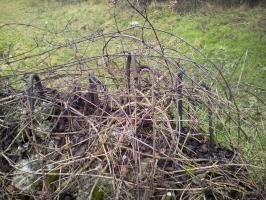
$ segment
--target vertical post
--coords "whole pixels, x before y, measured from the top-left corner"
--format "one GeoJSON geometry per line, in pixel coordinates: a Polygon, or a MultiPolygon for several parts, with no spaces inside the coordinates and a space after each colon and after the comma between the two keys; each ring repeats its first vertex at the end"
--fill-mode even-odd
{"type": "Polygon", "coordinates": [[[211,98],[210,92],[211,90],[208,86],[204,85],[203,86],[206,90],[208,101],[208,119],[209,135],[209,151],[211,155],[214,151],[215,144],[214,135],[213,122],[212,117],[213,119],[213,114],[211,98]]]}
{"type": "Polygon", "coordinates": [[[176,83],[177,99],[177,129],[179,136],[183,131],[182,117],[183,115],[183,94],[182,89],[183,91],[183,85],[182,81],[183,77],[183,72],[181,72],[177,74],[176,79],[176,83]]]}
{"type": "Polygon", "coordinates": [[[192,99],[191,97],[192,111],[191,117],[192,121],[192,124],[193,126],[196,125],[195,118],[196,120],[196,81],[195,77],[192,77],[192,90],[191,95],[192,99]]]}
{"type": "Polygon", "coordinates": [[[196,88],[195,84],[196,86],[195,82],[196,83],[195,77],[192,77],[192,105],[194,112],[196,109],[196,101],[195,96],[196,88]]]}
{"type": "Polygon", "coordinates": [[[96,78],[94,74],[95,73],[90,73],[89,76],[90,87],[90,91],[89,94],[91,103],[94,108],[97,109],[97,107],[98,107],[100,103],[99,101],[99,97],[97,91],[97,85],[96,78]]]}
{"type": "MultiPolygon", "coordinates": [[[[132,57],[130,52],[127,57],[126,67],[125,71],[126,70],[127,87],[127,97],[125,99],[127,104],[128,103],[130,102],[131,84],[131,67],[132,57]]],[[[130,116],[131,114],[131,109],[130,104],[126,109],[126,114],[127,112],[130,116]]],[[[122,96],[122,101],[124,101],[123,98],[122,96]]]]}
{"type": "Polygon", "coordinates": [[[130,70],[131,72],[130,68],[132,57],[131,58],[131,53],[129,53],[127,57],[126,68],[126,73],[127,85],[127,89],[129,95],[130,93],[130,89],[131,91],[130,84],[130,70]]]}
{"type": "Polygon", "coordinates": [[[132,55],[132,59],[131,59],[133,71],[133,76],[135,83],[135,87],[137,90],[141,90],[140,75],[140,68],[139,64],[136,59],[134,55],[132,55]]]}
{"type": "Polygon", "coordinates": [[[29,87],[27,91],[29,103],[31,112],[33,113],[34,111],[34,106],[36,98],[35,98],[33,93],[34,91],[34,85],[35,87],[37,90],[38,88],[38,94],[42,99],[44,96],[44,91],[43,86],[41,82],[40,77],[36,74],[34,73],[30,75],[29,80],[29,87]],[[34,80],[36,83],[34,84],[34,80]]]}

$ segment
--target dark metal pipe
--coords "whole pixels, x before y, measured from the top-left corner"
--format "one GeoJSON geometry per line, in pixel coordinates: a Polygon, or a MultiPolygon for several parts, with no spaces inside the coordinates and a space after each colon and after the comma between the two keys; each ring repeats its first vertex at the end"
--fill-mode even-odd
{"type": "Polygon", "coordinates": [[[182,80],[183,78],[183,72],[181,72],[177,74],[176,79],[176,90],[178,98],[177,101],[177,119],[178,117],[177,122],[178,132],[183,132],[183,122],[182,124],[183,114],[183,84],[182,80]]]}
{"type": "Polygon", "coordinates": [[[35,88],[39,90],[39,96],[43,98],[44,96],[44,91],[43,86],[41,82],[40,77],[35,73],[34,73],[30,75],[29,80],[29,87],[27,91],[28,98],[30,106],[31,113],[32,112],[34,112],[34,106],[36,98],[33,94],[34,90],[34,86],[35,86],[35,88]],[[36,82],[34,85],[34,80],[36,82]]]}
{"type": "Polygon", "coordinates": [[[126,71],[127,85],[127,89],[129,94],[131,90],[130,81],[130,75],[131,71],[130,73],[131,70],[130,69],[132,57],[131,58],[131,53],[129,53],[127,57],[126,67],[126,71]]]}
{"type": "Polygon", "coordinates": [[[214,151],[215,145],[214,133],[213,122],[213,112],[212,107],[211,94],[210,96],[211,89],[207,86],[203,84],[203,86],[206,90],[208,99],[208,119],[209,135],[209,151],[211,155],[214,151]]]}

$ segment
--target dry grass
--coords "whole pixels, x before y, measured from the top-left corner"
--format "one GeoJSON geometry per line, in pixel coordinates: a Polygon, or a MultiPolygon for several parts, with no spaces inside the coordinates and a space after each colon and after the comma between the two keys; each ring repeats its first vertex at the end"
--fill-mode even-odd
{"type": "MultiPolygon", "coordinates": [[[[242,112],[234,98],[234,94],[219,68],[207,60],[204,65],[181,53],[176,47],[163,45],[155,36],[155,40],[145,39],[145,32],[158,32],[153,28],[137,26],[115,32],[107,33],[99,32],[54,48],[32,57],[39,57],[47,55],[59,49],[71,47],[74,55],[68,62],[40,69],[34,73],[30,70],[17,73],[16,80],[9,75],[2,77],[1,104],[1,168],[0,182],[2,198],[26,198],[26,196],[36,199],[42,198],[55,199],[74,198],[79,199],[164,199],[168,197],[182,199],[234,199],[263,198],[263,191],[253,178],[250,172],[265,169],[263,165],[256,166],[245,159],[237,148],[246,142],[255,140],[260,128],[249,119],[247,113],[242,112]],[[102,54],[94,56],[81,55],[85,47],[80,44],[102,42],[102,54]],[[20,85],[25,77],[31,77],[27,85],[27,91],[12,88],[13,84],[20,85]],[[228,145],[221,144],[217,136],[221,133],[227,139],[228,145]],[[218,120],[222,125],[223,132],[216,132],[215,125],[218,120]]],[[[180,38],[165,32],[166,36],[187,45],[197,54],[202,54],[198,50],[180,38]]],[[[20,56],[11,60],[10,64],[31,59],[32,56],[20,56]]],[[[257,158],[257,164],[262,162],[257,158]]]]}

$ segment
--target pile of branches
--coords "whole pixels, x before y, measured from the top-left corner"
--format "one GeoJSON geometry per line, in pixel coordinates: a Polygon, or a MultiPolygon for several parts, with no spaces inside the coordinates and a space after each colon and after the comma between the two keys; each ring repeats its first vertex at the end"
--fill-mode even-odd
{"type": "MultiPolygon", "coordinates": [[[[135,26],[122,31],[107,33],[99,32],[55,47],[47,51],[36,54],[13,56],[8,62],[9,66],[26,60],[43,56],[59,49],[75,46],[75,52],[79,44],[88,43],[92,44],[103,40],[102,54],[91,56],[75,56],[64,63],[34,70],[17,71],[15,78],[11,73],[1,77],[0,106],[1,117],[0,144],[0,188],[1,198],[37,199],[41,198],[54,199],[227,199],[263,199],[262,190],[257,186],[250,173],[252,166],[240,154],[233,142],[250,139],[250,134],[246,133],[243,121],[231,90],[222,73],[212,62],[211,67],[204,65],[181,53],[177,48],[164,46],[158,39],[155,29],[135,26]],[[156,41],[147,41],[144,36],[144,31],[150,31],[156,35],[156,41]],[[215,132],[215,122],[224,120],[223,133],[215,132]],[[225,135],[228,143],[217,140],[220,133],[225,135]],[[139,38],[136,32],[141,33],[139,38]]],[[[193,51],[197,51],[181,38],[164,33],[189,46],[193,51]]]]}

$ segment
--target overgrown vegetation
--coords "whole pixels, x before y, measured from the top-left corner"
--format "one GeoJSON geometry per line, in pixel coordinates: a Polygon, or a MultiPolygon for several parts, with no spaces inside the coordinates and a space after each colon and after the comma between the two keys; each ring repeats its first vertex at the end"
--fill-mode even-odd
{"type": "Polygon", "coordinates": [[[123,5],[96,1],[10,1],[2,0],[0,10],[0,43],[1,69],[0,113],[1,161],[0,190],[4,197],[23,198],[28,195],[32,197],[92,199],[112,198],[155,198],[159,199],[172,198],[263,198],[263,192],[265,161],[265,84],[265,19],[265,9],[261,7],[250,8],[245,6],[223,10],[219,7],[202,7],[183,15],[162,2],[150,3],[146,14],[142,7],[127,4],[123,5]],[[33,79],[29,82],[27,77],[36,72],[44,85],[35,84],[36,75],[31,75],[33,79]]]}

